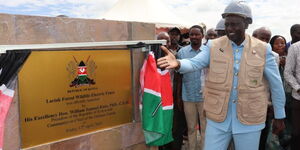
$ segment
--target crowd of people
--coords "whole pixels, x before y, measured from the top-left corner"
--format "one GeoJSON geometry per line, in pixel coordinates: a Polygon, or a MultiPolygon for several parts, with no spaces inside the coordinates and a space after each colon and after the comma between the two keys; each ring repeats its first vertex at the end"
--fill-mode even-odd
{"type": "Polygon", "coordinates": [[[157,35],[157,39],[165,39],[168,43],[161,48],[165,53],[164,57],[157,59],[158,67],[172,70],[172,79],[174,103],[173,142],[159,147],[160,150],[180,150],[185,138],[188,142],[188,150],[225,150],[229,149],[244,150],[300,150],[300,107],[300,62],[300,28],[300,24],[293,24],[290,29],[291,41],[287,42],[283,35],[273,35],[269,27],[262,27],[255,30],[252,35],[248,35],[245,31],[252,22],[251,8],[243,1],[233,1],[225,9],[221,19],[215,28],[208,29],[206,33],[200,25],[191,26],[187,34],[182,34],[179,28],[175,27],[166,32],[162,32],[157,35]],[[198,131],[201,139],[196,135],[198,131]]]}

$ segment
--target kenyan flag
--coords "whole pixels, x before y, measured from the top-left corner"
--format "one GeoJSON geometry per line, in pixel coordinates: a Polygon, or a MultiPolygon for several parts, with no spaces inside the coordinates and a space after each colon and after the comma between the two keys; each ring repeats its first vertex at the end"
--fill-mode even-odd
{"type": "Polygon", "coordinates": [[[154,146],[158,146],[166,144],[173,140],[172,135],[173,113],[173,100],[171,83],[170,74],[168,70],[162,71],[156,67],[156,64],[154,55],[151,51],[147,59],[141,72],[141,81],[143,93],[142,106],[142,126],[144,130],[144,134],[146,143],[148,145],[154,146]]]}
{"type": "Polygon", "coordinates": [[[2,150],[3,146],[4,137],[5,121],[6,118],[12,101],[14,94],[14,90],[7,88],[3,83],[0,87],[0,150],[2,150]]]}

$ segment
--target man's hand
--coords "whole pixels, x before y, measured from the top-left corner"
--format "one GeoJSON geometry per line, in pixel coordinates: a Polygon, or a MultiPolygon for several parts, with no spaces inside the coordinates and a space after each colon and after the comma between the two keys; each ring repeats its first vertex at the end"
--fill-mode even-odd
{"type": "Polygon", "coordinates": [[[171,69],[174,68],[178,67],[180,65],[178,60],[176,58],[165,46],[161,46],[161,48],[164,52],[166,54],[165,57],[159,58],[157,61],[157,65],[161,68],[171,69]]]}
{"type": "Polygon", "coordinates": [[[278,135],[285,129],[284,119],[274,119],[273,122],[273,129],[272,133],[278,135]]]}

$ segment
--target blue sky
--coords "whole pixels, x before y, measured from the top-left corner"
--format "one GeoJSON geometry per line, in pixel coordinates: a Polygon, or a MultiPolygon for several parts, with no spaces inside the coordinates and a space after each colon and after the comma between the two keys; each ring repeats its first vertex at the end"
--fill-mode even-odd
{"type": "MultiPolygon", "coordinates": [[[[119,0],[0,0],[1,5],[0,8],[0,13],[46,16],[53,17],[59,15],[65,15],[76,18],[87,18],[100,19],[102,15],[112,7],[119,0]]],[[[250,35],[253,30],[262,26],[269,27],[274,35],[279,34],[285,36],[289,41],[290,37],[289,32],[290,26],[296,23],[300,23],[300,10],[299,8],[300,4],[299,0],[250,0],[246,0],[252,9],[253,16],[254,16],[253,23],[247,31],[250,35]]],[[[230,0],[161,0],[169,10],[173,12],[177,16],[196,23],[204,22],[208,28],[215,26],[221,17],[222,12],[230,0]]]]}

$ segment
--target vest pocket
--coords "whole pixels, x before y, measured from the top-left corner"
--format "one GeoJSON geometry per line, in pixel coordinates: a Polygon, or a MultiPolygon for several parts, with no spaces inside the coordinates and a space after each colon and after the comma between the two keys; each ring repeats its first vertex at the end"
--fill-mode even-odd
{"type": "Polygon", "coordinates": [[[239,95],[238,104],[238,112],[242,114],[238,114],[242,117],[242,120],[245,120],[250,123],[259,123],[264,121],[266,116],[267,104],[267,98],[263,93],[257,92],[255,93],[244,93],[239,95]]]}
{"type": "Polygon", "coordinates": [[[221,60],[213,59],[211,64],[210,65],[210,70],[208,78],[209,81],[215,83],[224,83],[226,80],[227,76],[228,64],[228,60],[224,59],[225,60],[221,60]]]}
{"type": "Polygon", "coordinates": [[[212,89],[207,89],[205,90],[204,103],[204,110],[211,113],[216,114],[221,114],[226,97],[226,92],[222,91],[220,91],[212,89]]]}
{"type": "Polygon", "coordinates": [[[262,59],[256,58],[258,59],[250,60],[252,61],[247,60],[246,71],[246,82],[247,86],[252,87],[256,87],[261,86],[262,82],[263,72],[264,65],[264,61],[262,59]]]}

